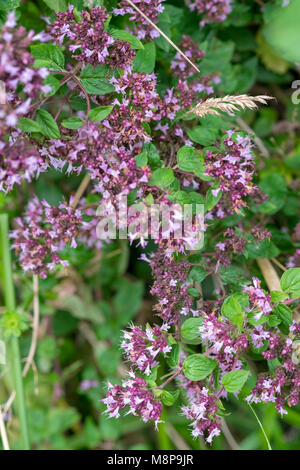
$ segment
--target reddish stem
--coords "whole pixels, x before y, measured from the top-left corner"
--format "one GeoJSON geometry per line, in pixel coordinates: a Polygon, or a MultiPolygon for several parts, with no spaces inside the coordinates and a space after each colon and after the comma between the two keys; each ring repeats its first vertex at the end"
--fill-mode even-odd
{"type": "Polygon", "coordinates": [[[295,302],[300,301],[300,297],[296,298],[289,299],[283,302],[283,304],[287,305],[295,302]]]}
{"type": "Polygon", "coordinates": [[[174,379],[181,373],[181,369],[179,370],[178,370],[175,374],[170,377],[161,385],[155,388],[159,389],[162,389],[169,383],[174,379]]]}

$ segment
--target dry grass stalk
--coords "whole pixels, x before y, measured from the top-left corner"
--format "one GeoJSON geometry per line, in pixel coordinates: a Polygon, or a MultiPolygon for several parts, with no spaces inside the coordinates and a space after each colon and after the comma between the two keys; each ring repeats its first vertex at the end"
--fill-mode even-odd
{"type": "Polygon", "coordinates": [[[231,96],[227,95],[223,97],[219,98],[209,98],[203,102],[199,103],[186,114],[194,114],[200,117],[210,114],[216,115],[220,115],[219,110],[230,115],[230,116],[234,116],[235,112],[240,111],[240,109],[254,109],[258,108],[258,103],[266,105],[268,100],[273,99],[272,97],[266,95],[250,96],[244,94],[244,95],[231,96]]]}
{"type": "MultiPolygon", "coordinates": [[[[275,290],[281,291],[280,279],[276,271],[272,265],[269,259],[256,259],[257,263],[260,269],[268,287],[270,291],[275,290]]],[[[294,320],[300,323],[300,315],[296,310],[293,312],[293,316],[294,320]]]]}

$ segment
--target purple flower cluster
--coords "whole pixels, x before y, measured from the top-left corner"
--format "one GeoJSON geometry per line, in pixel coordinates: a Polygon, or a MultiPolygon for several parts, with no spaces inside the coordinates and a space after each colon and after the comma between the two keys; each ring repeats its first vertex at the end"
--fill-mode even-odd
{"type": "Polygon", "coordinates": [[[260,319],[262,315],[269,315],[272,310],[271,303],[270,305],[271,300],[271,296],[264,291],[260,286],[260,280],[254,277],[252,281],[254,286],[246,286],[243,288],[244,292],[248,293],[250,301],[250,311],[255,312],[255,319],[258,320],[260,319]]]}
{"type": "Polygon", "coordinates": [[[290,257],[287,263],[287,268],[289,268],[300,267],[300,249],[297,249],[294,254],[290,257]]]}
{"type": "Polygon", "coordinates": [[[224,372],[242,368],[242,363],[239,359],[240,353],[248,348],[248,341],[246,333],[237,334],[237,327],[227,319],[223,317],[218,317],[212,313],[205,318],[203,325],[199,327],[199,331],[203,345],[208,348],[205,354],[210,355],[212,358],[217,359],[219,367],[224,372]]]}
{"type": "Polygon", "coordinates": [[[176,262],[173,258],[166,257],[164,251],[159,248],[152,258],[150,264],[154,281],[153,285],[151,289],[151,294],[157,297],[158,301],[154,308],[158,315],[168,324],[178,324],[181,315],[187,315],[190,311],[193,305],[193,299],[187,292],[188,283],[187,282],[187,278],[190,267],[189,263],[184,261],[180,262],[176,262]]]}
{"type": "Polygon", "coordinates": [[[187,0],[187,4],[190,10],[193,11],[198,10],[196,11],[200,14],[204,16],[200,23],[201,28],[206,24],[216,22],[220,22],[224,21],[232,9],[231,6],[231,0],[187,0]]]}
{"type": "MultiPolygon", "coordinates": [[[[194,64],[198,64],[201,59],[205,56],[205,51],[199,49],[199,44],[187,35],[183,35],[181,40],[178,45],[178,46],[185,54],[194,64]]],[[[175,76],[185,79],[195,74],[195,69],[177,52],[171,64],[171,68],[173,71],[175,76]]]]}
{"type": "Polygon", "coordinates": [[[129,409],[126,414],[131,414],[135,416],[140,415],[143,421],[146,422],[154,420],[156,428],[160,420],[162,409],[162,405],[160,401],[156,400],[153,392],[149,389],[148,384],[143,378],[135,376],[134,372],[129,372],[129,379],[123,381],[122,386],[116,385],[108,384],[108,392],[106,397],[102,400],[106,405],[108,409],[104,411],[111,417],[118,418],[120,415],[120,411],[123,411],[127,406],[129,409]]]}
{"type": "MultiPolygon", "coordinates": [[[[37,69],[33,68],[34,57],[27,51],[28,48],[35,39],[33,30],[28,32],[22,27],[16,27],[16,20],[14,12],[10,12],[7,17],[6,21],[1,29],[0,36],[0,79],[4,82],[6,89],[6,103],[4,103],[4,108],[0,111],[4,112],[5,106],[15,106],[14,112],[8,113],[6,115],[5,123],[7,127],[15,127],[19,116],[23,116],[28,113],[30,106],[31,100],[37,98],[41,90],[45,93],[49,92],[49,87],[43,85],[43,80],[48,76],[49,72],[45,68],[37,69]],[[26,98],[26,102],[22,102],[17,94],[17,89],[21,87],[22,91],[22,95],[26,98]]],[[[5,116],[1,116],[1,121],[4,117],[5,116]]]]}
{"type": "MultiPolygon", "coordinates": [[[[199,77],[197,73],[194,78],[190,78],[195,74],[195,69],[177,52],[171,64],[171,68],[173,75],[179,78],[178,83],[172,88],[168,88],[163,97],[159,110],[160,118],[160,122],[156,125],[155,129],[159,134],[159,145],[162,156],[171,167],[176,161],[176,154],[180,147],[184,145],[194,145],[186,136],[186,130],[183,123],[170,124],[170,120],[173,121],[178,111],[192,106],[206,95],[211,95],[214,91],[214,86],[221,81],[218,73],[211,74],[199,77]]],[[[179,44],[179,46],[193,63],[198,64],[204,56],[205,52],[199,49],[199,44],[191,39],[188,35],[183,35],[182,40],[179,44]]]]}
{"type": "Polygon", "coordinates": [[[277,368],[274,374],[266,373],[259,374],[257,382],[255,387],[247,398],[248,402],[262,403],[274,402],[277,410],[282,415],[288,412],[284,409],[285,403],[289,406],[295,406],[299,402],[300,394],[300,371],[299,367],[300,361],[300,325],[294,322],[290,328],[290,334],[288,338],[284,337],[278,333],[273,332],[269,334],[268,342],[269,349],[263,352],[264,357],[269,360],[277,358],[281,361],[281,365],[277,368]]]}
{"type": "MultiPolygon", "coordinates": [[[[150,176],[150,170],[148,167],[142,168],[137,168],[134,157],[135,153],[122,147],[117,147],[113,142],[115,138],[123,138],[112,129],[107,121],[107,127],[100,127],[95,124],[87,123],[77,131],[68,132],[75,135],[71,141],[67,134],[65,138],[52,140],[47,148],[45,145],[41,150],[42,155],[47,159],[54,168],[61,169],[67,164],[67,173],[75,172],[78,174],[84,169],[89,171],[92,179],[95,180],[94,190],[102,194],[105,201],[112,200],[117,196],[121,194],[127,195],[130,191],[147,183],[150,176]]],[[[137,149],[136,153],[140,153],[137,149]]]]}
{"type": "Polygon", "coordinates": [[[81,211],[73,209],[71,205],[61,204],[57,207],[51,206],[45,201],[39,201],[36,197],[29,202],[26,214],[23,220],[19,218],[15,220],[20,226],[12,232],[10,237],[14,239],[13,247],[19,256],[20,263],[24,271],[30,271],[43,277],[46,277],[48,272],[59,264],[65,267],[68,266],[68,261],[62,260],[58,252],[68,244],[72,247],[77,247],[75,239],[79,231],[82,220],[81,211]]]}
{"type": "Polygon", "coordinates": [[[216,272],[221,264],[224,267],[229,266],[231,262],[232,258],[234,254],[239,254],[243,253],[247,244],[246,240],[243,237],[236,233],[234,229],[228,228],[224,233],[224,238],[215,245],[215,252],[212,257],[216,259],[216,272]]]}
{"type": "MultiPolygon", "coordinates": [[[[121,0],[118,5],[119,6],[112,11],[114,15],[123,15],[130,14],[129,20],[137,23],[133,30],[136,35],[139,39],[143,39],[150,40],[159,37],[159,34],[156,29],[154,29],[144,17],[126,2],[126,0],[121,0]]],[[[162,3],[165,0],[131,0],[155,25],[158,21],[158,18],[160,13],[164,12],[164,7],[162,3]]]]}
{"type": "Polygon", "coordinates": [[[211,444],[214,437],[219,436],[221,431],[221,418],[217,415],[218,407],[217,403],[219,399],[205,387],[197,386],[193,388],[193,398],[189,398],[189,404],[182,407],[182,411],[186,418],[192,421],[191,425],[192,429],[192,434],[194,438],[201,436],[206,435],[206,442],[211,444]]]}
{"type": "Polygon", "coordinates": [[[218,218],[222,218],[229,214],[240,212],[241,208],[246,207],[246,202],[242,199],[247,196],[251,196],[255,193],[255,188],[252,181],[255,168],[255,164],[251,149],[252,145],[249,137],[243,137],[240,135],[233,135],[234,131],[228,131],[227,136],[224,141],[225,152],[215,153],[211,151],[206,151],[206,175],[219,179],[219,190],[223,190],[223,196],[220,202],[216,206],[213,211],[218,218]]]}
{"type": "Polygon", "coordinates": [[[69,5],[68,11],[64,13],[58,12],[57,17],[53,24],[48,26],[48,31],[52,37],[53,41],[62,45],[65,41],[68,48],[79,62],[84,62],[93,65],[102,64],[106,64],[113,68],[125,67],[131,63],[135,56],[135,51],[131,49],[130,45],[128,42],[115,39],[106,31],[105,24],[108,18],[107,12],[103,9],[98,7],[94,8],[89,12],[84,10],[80,12],[81,17],[79,22],[74,16],[74,5],[69,5]]]}
{"type": "Polygon", "coordinates": [[[12,190],[15,184],[21,185],[23,179],[30,182],[34,176],[38,176],[41,171],[45,171],[48,167],[47,163],[44,162],[35,146],[30,143],[20,132],[15,132],[10,135],[9,141],[0,140],[0,190],[6,193],[12,190]]]}
{"type": "Polygon", "coordinates": [[[30,112],[33,100],[37,99],[41,91],[45,93],[49,92],[49,85],[42,85],[49,72],[45,69],[33,69],[34,57],[26,50],[35,38],[33,31],[28,32],[22,27],[16,28],[16,21],[14,12],[9,13],[0,33],[0,80],[3,86],[0,91],[1,106],[0,113],[0,191],[8,192],[13,189],[15,184],[20,184],[24,179],[29,181],[41,171],[46,169],[48,165],[43,165],[42,159],[34,146],[25,135],[16,129],[19,118],[27,116],[30,112]],[[8,133],[10,135],[9,139],[5,138],[8,133]]]}
{"type": "Polygon", "coordinates": [[[168,345],[168,339],[166,333],[170,327],[164,323],[161,327],[155,325],[151,327],[147,325],[144,332],[140,327],[133,325],[131,326],[130,330],[123,331],[123,340],[121,344],[121,347],[124,351],[129,361],[139,369],[139,370],[147,375],[150,375],[152,369],[159,364],[156,360],[157,355],[161,353],[165,356],[171,351],[171,346],[168,345]]]}
{"type": "Polygon", "coordinates": [[[300,242],[300,222],[297,222],[299,223],[295,226],[294,231],[292,235],[293,241],[298,242],[300,242]]]}
{"type": "Polygon", "coordinates": [[[112,77],[110,81],[113,85],[118,96],[112,103],[115,107],[113,111],[103,123],[106,128],[108,133],[113,132],[113,139],[112,143],[115,145],[126,145],[130,148],[138,142],[149,141],[150,137],[146,132],[143,123],[153,120],[155,121],[160,119],[159,107],[161,106],[161,100],[156,90],[156,78],[154,74],[134,73],[129,66],[119,78],[112,77]]]}

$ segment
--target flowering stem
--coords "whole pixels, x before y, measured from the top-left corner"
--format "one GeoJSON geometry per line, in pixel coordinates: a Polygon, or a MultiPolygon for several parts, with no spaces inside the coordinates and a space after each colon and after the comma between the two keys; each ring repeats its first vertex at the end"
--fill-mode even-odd
{"type": "Polygon", "coordinates": [[[155,388],[159,389],[162,389],[169,383],[179,375],[181,371],[181,369],[179,370],[165,381],[164,383],[157,387],[155,388]]]}
{"type": "Polygon", "coordinates": [[[201,72],[200,71],[198,67],[187,57],[169,37],[155,24],[130,0],[126,0],[128,4],[138,12],[150,25],[160,33],[160,35],[164,37],[175,49],[199,74],[201,72]]]}
{"type": "Polygon", "coordinates": [[[158,433],[158,440],[159,450],[172,450],[172,447],[171,442],[168,435],[165,422],[166,418],[166,413],[164,408],[163,408],[161,416],[163,422],[159,423],[158,428],[159,432],[158,433]]]}
{"type": "Polygon", "coordinates": [[[255,411],[249,402],[248,404],[256,419],[262,431],[267,443],[268,450],[272,450],[272,448],[270,444],[269,440],[263,427],[261,422],[258,417],[255,411]]]}
{"type": "Polygon", "coordinates": [[[160,378],[161,380],[166,379],[166,378],[171,376],[172,374],[173,376],[173,372],[173,371],[166,374],[160,378]]]}
{"type": "Polygon", "coordinates": [[[287,305],[295,302],[300,301],[300,297],[296,298],[289,299],[283,302],[283,304],[287,305]]]}
{"type": "MultiPolygon", "coordinates": [[[[21,366],[21,360],[19,348],[19,343],[17,338],[13,336],[10,341],[10,345],[11,361],[14,385],[16,393],[16,405],[20,424],[23,449],[28,451],[30,447],[29,443],[27,423],[25,402],[21,366]]],[[[8,218],[7,214],[0,214],[0,221],[1,256],[2,260],[1,267],[5,303],[6,307],[9,311],[14,311],[16,307],[14,287],[12,273],[10,249],[8,234],[9,230],[8,218]]]]}

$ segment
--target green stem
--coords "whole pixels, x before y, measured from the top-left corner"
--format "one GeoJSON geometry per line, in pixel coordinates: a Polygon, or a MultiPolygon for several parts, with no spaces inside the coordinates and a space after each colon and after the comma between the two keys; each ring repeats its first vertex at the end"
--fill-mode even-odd
{"type": "Polygon", "coordinates": [[[260,420],[257,415],[254,409],[249,402],[248,404],[256,419],[261,429],[267,443],[268,450],[272,450],[272,448],[271,446],[267,435],[260,420]]]}
{"type": "Polygon", "coordinates": [[[157,434],[158,440],[158,444],[159,450],[171,450],[173,449],[172,444],[169,437],[167,433],[166,425],[165,420],[166,422],[166,413],[164,408],[163,408],[161,416],[163,422],[158,425],[158,436],[157,434]]]}
{"type": "MultiPolygon", "coordinates": [[[[16,393],[16,404],[19,420],[21,432],[22,442],[24,450],[30,450],[27,425],[26,412],[24,393],[19,345],[18,339],[13,336],[10,340],[11,361],[14,385],[16,393]]],[[[9,238],[8,235],[9,231],[8,214],[0,214],[0,233],[2,262],[1,271],[2,276],[5,305],[8,311],[13,311],[16,309],[15,294],[12,273],[9,238]]]]}

